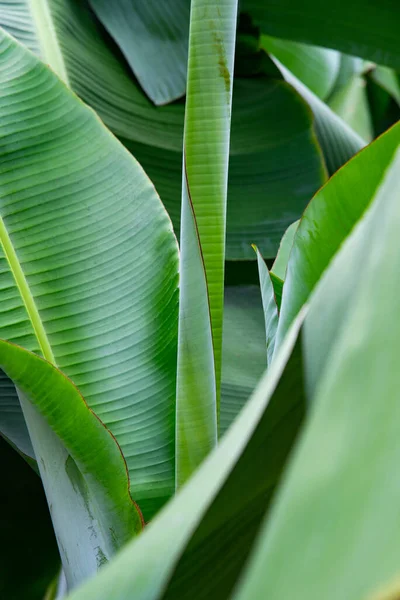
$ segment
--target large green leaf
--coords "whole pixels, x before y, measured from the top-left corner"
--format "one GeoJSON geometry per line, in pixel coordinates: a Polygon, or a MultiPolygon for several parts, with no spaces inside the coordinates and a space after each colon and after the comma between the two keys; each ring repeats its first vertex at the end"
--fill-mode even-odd
{"type": "Polygon", "coordinates": [[[400,122],[354,157],[343,169],[339,170],[315,196],[304,213],[297,230],[289,260],[282,301],[281,312],[277,335],[277,345],[281,342],[291,322],[301,307],[307,300],[323,272],[338,249],[368,206],[381,180],[387,165],[400,143],[400,122]]]}
{"type": "Polygon", "coordinates": [[[165,0],[161,2],[153,0],[115,0],[111,3],[106,0],[90,0],[91,7],[118,44],[141,85],[155,104],[165,104],[184,95],[186,87],[186,77],[189,27],[190,0],[165,0]]]}
{"type": "MultiPolygon", "coordinates": [[[[227,242],[226,255],[228,259],[255,259],[250,243],[256,243],[263,255],[269,257],[275,257],[280,239],[287,226],[300,215],[309,199],[325,180],[323,161],[319,147],[314,135],[312,117],[306,105],[291,88],[279,79],[239,77],[235,79],[233,105],[227,224],[227,242]],[[247,198],[245,215],[242,209],[243,196],[247,198]]],[[[122,138],[123,142],[140,162],[154,183],[173,220],[175,230],[179,232],[182,174],[182,148],[184,113],[183,102],[156,108],[146,97],[126,69],[104,42],[101,30],[94,22],[85,0],[49,0],[60,45],[65,61],[71,86],[88,104],[92,106],[111,130],[122,138]]],[[[32,30],[33,23],[26,19],[32,30]]]]}
{"type": "Polygon", "coordinates": [[[233,73],[237,12],[237,0],[230,0],[219,6],[211,0],[192,0],[191,8],[183,157],[182,201],[180,241],[181,254],[176,416],[176,453],[177,485],[184,483],[216,443],[218,431],[221,372],[225,248],[226,215],[233,73]]]}
{"type": "Polygon", "coordinates": [[[321,348],[330,347],[315,390],[314,406],[270,518],[259,540],[236,599],[260,598],[279,599],[290,597],[294,588],[298,600],[381,598],[396,598],[390,593],[390,584],[398,579],[400,555],[399,543],[400,521],[399,515],[400,489],[395,475],[400,459],[400,443],[398,433],[400,410],[398,399],[400,376],[397,365],[400,348],[399,283],[400,255],[398,237],[400,222],[400,154],[398,151],[375,196],[375,200],[335,258],[310,302],[309,320],[305,325],[305,365],[319,354],[321,348]],[[351,292],[337,294],[339,277],[345,289],[351,286],[351,292]],[[326,318],[330,319],[329,330],[336,325],[333,337],[327,337],[326,318]],[[285,574],[280,568],[285,563],[285,574]],[[323,306],[323,316],[318,314],[323,306]]]}
{"type": "Polygon", "coordinates": [[[400,28],[400,13],[397,0],[383,0],[379,3],[368,0],[333,0],[322,7],[318,0],[303,0],[300,4],[291,0],[243,0],[241,10],[250,14],[265,33],[274,36],[337,49],[349,54],[358,56],[399,69],[400,65],[400,48],[398,42],[398,32],[400,28]]]}
{"type": "Polygon", "coordinates": [[[90,406],[110,429],[120,444],[130,471],[132,493],[148,519],[174,491],[174,407],[176,372],[177,304],[178,263],[177,248],[170,221],[150,182],[134,159],[104,127],[94,113],[80,101],[37,59],[5,34],[1,32],[0,61],[0,152],[1,274],[2,302],[0,316],[2,336],[42,355],[59,366],[78,386],[90,406]]]}
{"type": "Polygon", "coordinates": [[[262,36],[263,46],[268,52],[272,54],[315,94],[322,99],[325,100],[332,90],[339,72],[340,64],[340,54],[336,51],[318,47],[280,39],[267,36],[262,36]]]}
{"type": "Polygon", "coordinates": [[[134,543],[130,543],[97,577],[71,595],[71,600],[131,600],[150,600],[176,598],[197,600],[209,598],[227,599],[242,570],[262,518],[266,511],[303,417],[305,405],[302,374],[301,342],[296,342],[303,316],[300,316],[287,338],[267,375],[263,378],[254,394],[222,440],[220,444],[188,482],[134,543]]]}

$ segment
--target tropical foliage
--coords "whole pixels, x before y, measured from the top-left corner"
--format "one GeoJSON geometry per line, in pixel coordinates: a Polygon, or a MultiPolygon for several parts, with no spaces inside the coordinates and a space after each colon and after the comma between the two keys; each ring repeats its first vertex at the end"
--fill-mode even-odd
{"type": "Polygon", "coordinates": [[[400,489],[396,468],[400,462],[399,343],[400,201],[400,11],[395,1],[334,0],[322,10],[315,0],[163,0],[0,0],[0,450],[4,466],[0,597],[15,599],[127,600],[210,599],[388,600],[400,594],[400,489]]]}

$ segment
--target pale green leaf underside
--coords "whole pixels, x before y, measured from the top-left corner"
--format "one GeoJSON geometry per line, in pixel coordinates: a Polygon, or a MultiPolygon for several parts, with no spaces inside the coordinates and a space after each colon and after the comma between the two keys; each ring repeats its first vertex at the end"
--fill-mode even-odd
{"type": "Polygon", "coordinates": [[[342,119],[331,110],[327,104],[326,104],[312,92],[282,64],[276,59],[274,59],[284,78],[300,95],[308,104],[314,116],[315,122],[315,130],[319,143],[321,147],[329,174],[332,175],[355,154],[366,145],[366,141],[357,133],[342,119]]]}
{"type": "Polygon", "coordinates": [[[35,352],[43,352],[50,360],[49,347],[57,365],[77,384],[88,403],[118,439],[129,467],[133,495],[149,516],[171,495],[174,487],[174,410],[176,358],[178,256],[171,224],[151,184],[137,163],[102,125],[93,112],[84,105],[37,59],[2,33],[0,53],[0,210],[3,223],[0,287],[3,293],[0,319],[1,335],[35,352]]]}
{"type": "Polygon", "coordinates": [[[335,93],[332,96],[329,100],[329,105],[334,112],[339,116],[356,132],[365,140],[370,141],[373,139],[373,127],[367,95],[366,81],[364,77],[360,76],[354,76],[349,82],[335,93]]]}
{"type": "Polygon", "coordinates": [[[314,93],[324,101],[328,97],[334,85],[339,71],[340,63],[340,53],[336,51],[325,48],[310,46],[296,42],[274,38],[267,36],[262,36],[263,47],[271,53],[314,93]]]}

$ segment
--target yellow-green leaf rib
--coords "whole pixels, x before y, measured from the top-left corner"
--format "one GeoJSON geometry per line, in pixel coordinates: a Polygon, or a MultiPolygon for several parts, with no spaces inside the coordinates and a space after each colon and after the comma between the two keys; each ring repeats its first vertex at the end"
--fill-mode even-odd
{"type": "Polygon", "coordinates": [[[40,316],[33,296],[10,238],[2,218],[0,216],[0,242],[11,271],[14,278],[39,344],[41,352],[44,358],[55,365],[55,358],[40,316]]]}

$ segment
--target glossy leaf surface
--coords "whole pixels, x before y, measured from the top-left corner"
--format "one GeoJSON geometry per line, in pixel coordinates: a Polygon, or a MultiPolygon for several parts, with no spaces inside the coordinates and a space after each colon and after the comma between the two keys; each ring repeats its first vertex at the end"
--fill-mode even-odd
{"type": "Polygon", "coordinates": [[[94,113],[65,88],[53,73],[22,47],[2,32],[0,51],[1,96],[0,101],[0,191],[2,262],[0,284],[3,291],[0,319],[3,337],[42,355],[59,366],[78,386],[90,406],[116,436],[128,463],[133,494],[149,517],[171,495],[174,487],[174,409],[176,364],[178,255],[171,223],[151,183],[135,160],[104,127],[94,113]]]}
{"type": "Polygon", "coordinates": [[[400,124],[397,124],[354,157],[344,168],[339,170],[314,197],[304,213],[295,237],[288,265],[277,337],[277,345],[282,340],[289,325],[300,308],[308,299],[314,287],[332,258],[368,206],[381,180],[386,167],[400,143],[400,124]]]}
{"type": "Polygon", "coordinates": [[[113,37],[123,53],[141,85],[153,102],[158,105],[170,102],[184,95],[186,87],[186,78],[189,26],[190,0],[164,0],[160,2],[156,0],[114,0],[110,3],[106,0],[90,0],[90,5],[105,27],[113,37]]]}

